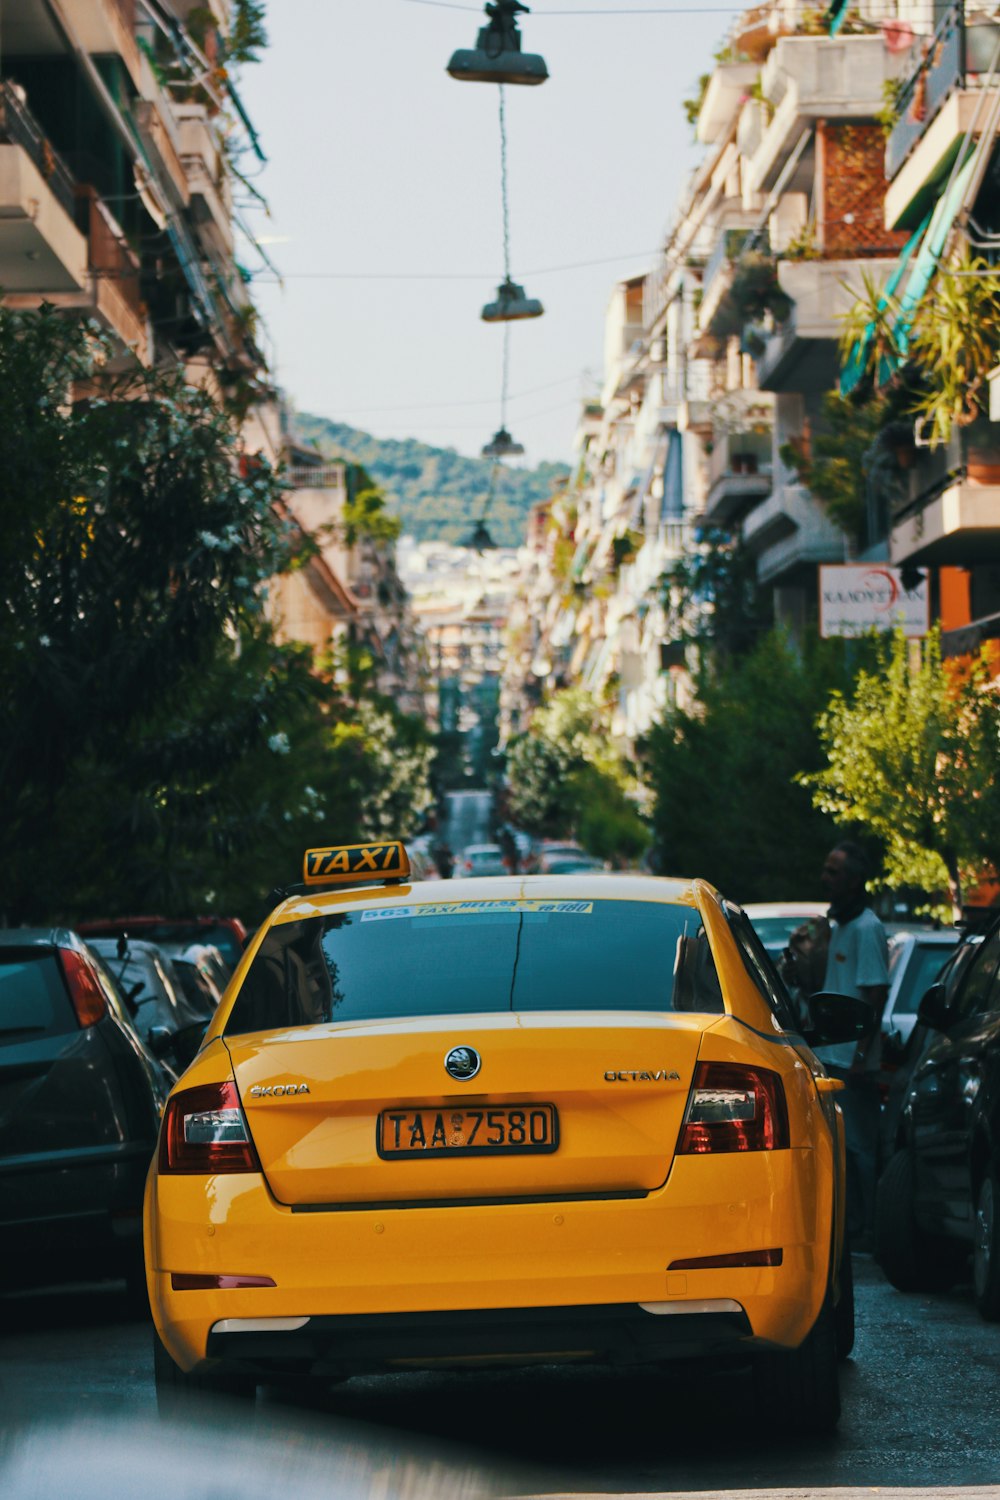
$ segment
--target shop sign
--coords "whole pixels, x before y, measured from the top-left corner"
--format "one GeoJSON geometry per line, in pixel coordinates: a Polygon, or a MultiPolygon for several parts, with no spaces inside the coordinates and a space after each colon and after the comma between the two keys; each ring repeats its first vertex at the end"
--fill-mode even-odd
{"type": "Polygon", "coordinates": [[[860,637],[872,631],[886,632],[901,628],[908,638],[918,638],[927,634],[930,623],[929,575],[928,570],[916,570],[921,575],[914,587],[903,587],[902,570],[881,564],[825,565],[819,568],[819,612],[821,637],[860,637]]]}

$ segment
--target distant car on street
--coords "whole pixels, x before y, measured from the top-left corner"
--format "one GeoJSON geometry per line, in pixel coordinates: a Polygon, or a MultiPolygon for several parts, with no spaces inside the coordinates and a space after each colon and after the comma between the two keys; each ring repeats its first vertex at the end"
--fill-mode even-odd
{"type": "Polygon", "coordinates": [[[499,844],[493,843],[466,845],[461,854],[461,874],[469,876],[501,876],[509,873],[504,863],[503,853],[499,844]]]}
{"type": "Polygon", "coordinates": [[[772,960],[777,961],[783,953],[793,932],[805,922],[813,918],[825,918],[828,906],[821,902],[789,902],[750,903],[743,908],[750,919],[759,938],[772,960]]]}
{"type": "Polygon", "coordinates": [[[4,1284],[126,1276],[137,1292],[141,1290],[141,1208],[146,1172],[154,1149],[168,1084],[133,1028],[122,1000],[105,969],[76,933],[62,928],[0,929],[0,1270],[4,1284]]]}
{"type": "Polygon", "coordinates": [[[959,940],[960,934],[957,929],[938,929],[927,928],[892,932],[889,937],[889,992],[883,1012],[882,1029],[888,1044],[887,1052],[903,1053],[916,1024],[918,1006],[924,994],[936,980],[959,940]]]}
{"type": "Polygon", "coordinates": [[[603,870],[604,866],[602,861],[591,855],[576,841],[544,840],[538,852],[538,872],[549,874],[585,873],[603,870]]]}
{"type": "Polygon", "coordinates": [[[551,856],[545,861],[544,873],[555,875],[602,873],[605,869],[605,862],[582,851],[580,853],[551,856]]]}

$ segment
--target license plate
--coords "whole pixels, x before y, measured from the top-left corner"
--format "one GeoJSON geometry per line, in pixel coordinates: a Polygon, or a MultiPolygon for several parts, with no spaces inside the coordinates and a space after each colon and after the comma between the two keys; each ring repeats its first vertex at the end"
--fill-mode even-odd
{"type": "Polygon", "coordinates": [[[465,1109],[422,1106],[415,1109],[382,1111],[378,1118],[377,1147],[379,1156],[386,1159],[438,1156],[481,1156],[551,1153],[558,1147],[558,1119],[555,1107],[547,1104],[526,1104],[507,1107],[465,1109]]]}

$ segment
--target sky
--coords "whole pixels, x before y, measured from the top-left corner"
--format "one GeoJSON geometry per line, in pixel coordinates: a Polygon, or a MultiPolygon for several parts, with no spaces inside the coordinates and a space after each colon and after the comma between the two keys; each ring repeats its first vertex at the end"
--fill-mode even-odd
{"type": "MultiPolygon", "coordinates": [[[[412,438],[475,455],[499,426],[503,330],[480,321],[480,308],[493,297],[503,270],[497,87],[449,79],[444,68],[453,49],[473,46],[483,9],[464,0],[268,0],[269,45],[260,63],[242,68],[238,89],[269,159],[265,167],[241,163],[268,201],[271,214],[247,214],[284,280],[261,271],[254,284],[278,381],[297,408],[392,438],[412,438]]],[[[544,317],[512,326],[508,427],[527,450],[523,462],[570,461],[580,398],[596,390],[602,366],[605,310],[614,281],[652,265],[678,194],[699,155],[682,109],[737,11],[716,0],[541,0],[521,22],[525,50],[544,54],[551,78],[540,87],[507,87],[512,273],[546,308],[544,317]]]]}

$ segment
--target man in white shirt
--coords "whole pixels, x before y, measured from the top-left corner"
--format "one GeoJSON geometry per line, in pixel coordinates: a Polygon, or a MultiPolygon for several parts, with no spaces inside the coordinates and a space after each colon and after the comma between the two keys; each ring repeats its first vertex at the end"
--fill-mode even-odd
{"type": "Polygon", "coordinates": [[[859,1042],[816,1048],[829,1073],[844,1080],[847,1088],[838,1096],[844,1115],[847,1158],[847,1233],[855,1242],[869,1235],[873,1219],[880,1104],[881,1017],[888,991],[888,946],[884,926],[869,907],[865,886],[870,870],[864,849],[854,841],[843,841],[828,854],[820,878],[829,903],[831,930],[823,991],[867,1000],[874,1010],[873,1025],[859,1042]]]}

